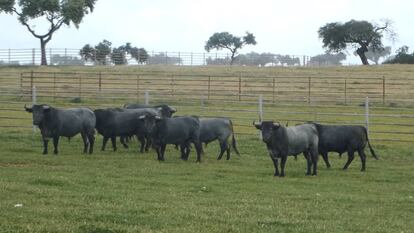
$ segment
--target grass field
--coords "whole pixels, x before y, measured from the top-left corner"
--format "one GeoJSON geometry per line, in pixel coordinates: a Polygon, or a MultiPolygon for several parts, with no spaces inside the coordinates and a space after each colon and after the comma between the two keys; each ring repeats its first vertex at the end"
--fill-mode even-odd
{"type": "MultiPolygon", "coordinates": [[[[180,161],[178,151],[168,146],[165,162],[157,162],[154,150],[144,154],[138,154],[135,140],[128,151],[122,148],[117,152],[99,150],[103,137],[98,137],[94,155],[82,155],[80,137],[75,137],[69,143],[65,138],[60,141],[60,154],[43,156],[39,132],[32,133],[30,127],[30,115],[20,110],[28,100],[2,97],[2,105],[4,119],[0,121],[2,126],[24,125],[25,127],[0,127],[0,232],[93,232],[97,233],[122,232],[399,232],[413,232],[414,194],[414,149],[411,143],[402,143],[374,140],[373,145],[381,160],[374,160],[368,153],[367,172],[360,172],[361,164],[357,156],[347,171],[341,169],[347,159],[346,155],[340,158],[335,154],[330,155],[332,169],[327,169],[320,158],[318,177],[305,177],[306,164],[303,157],[288,159],[285,178],[273,177],[273,166],[263,143],[257,138],[257,131],[250,126],[253,119],[257,119],[257,106],[239,104],[213,103],[204,105],[173,102],[181,114],[224,115],[235,119],[236,136],[241,156],[233,155],[230,161],[216,161],[218,146],[215,142],[208,146],[201,163],[195,163],[195,155],[191,153],[189,162],[180,161]],[[238,110],[223,112],[223,108],[238,110]]],[[[307,120],[342,122],[349,121],[364,121],[360,116],[315,115],[315,111],[329,113],[335,112],[361,113],[365,110],[359,106],[315,106],[301,107],[279,105],[266,107],[265,119],[278,119],[291,124],[307,120]]],[[[413,75],[412,66],[361,67],[314,69],[292,68],[266,69],[259,71],[302,74],[373,75],[392,74],[396,76],[413,75]]],[[[378,116],[373,119],[373,138],[384,137],[380,132],[392,131],[392,126],[381,125],[391,119],[380,115],[401,114],[407,116],[413,116],[413,109],[382,107],[373,110],[378,116]]],[[[154,67],[154,72],[199,72],[236,73],[243,69],[247,72],[259,72],[255,69],[249,70],[245,67],[209,69],[197,68],[154,67]]],[[[64,107],[81,105],[94,107],[107,106],[120,106],[123,100],[111,100],[87,99],[78,104],[58,99],[52,104],[64,107]]],[[[412,117],[392,118],[393,123],[413,124],[412,117]]],[[[398,130],[410,132],[411,128],[406,127],[398,130]]],[[[68,70],[78,68],[54,68],[68,70]]]]}

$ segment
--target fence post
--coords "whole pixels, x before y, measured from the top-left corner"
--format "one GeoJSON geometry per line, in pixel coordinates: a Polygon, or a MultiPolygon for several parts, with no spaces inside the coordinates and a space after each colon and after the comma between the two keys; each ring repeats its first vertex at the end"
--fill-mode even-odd
{"type": "Polygon", "coordinates": [[[33,91],[34,83],[33,70],[31,70],[30,75],[30,81],[31,95],[33,99],[33,91]]]}
{"type": "Polygon", "coordinates": [[[274,77],[273,79],[273,87],[272,98],[272,102],[275,103],[275,92],[276,84],[275,86],[276,82],[274,81],[276,81],[274,77]]]}
{"type": "Polygon", "coordinates": [[[211,81],[211,76],[209,76],[208,79],[208,94],[207,92],[208,96],[208,100],[210,100],[210,95],[211,81]]]}
{"type": "Polygon", "coordinates": [[[191,51],[191,66],[193,66],[193,53],[191,51]]]}
{"type": "Polygon", "coordinates": [[[171,96],[174,97],[174,75],[171,75],[170,85],[171,87],[171,96]]]}
{"type": "Polygon", "coordinates": [[[366,97],[365,102],[365,122],[367,131],[367,135],[369,135],[369,99],[370,98],[366,97]]]}
{"type": "Polygon", "coordinates": [[[312,103],[311,102],[311,77],[309,77],[308,80],[308,104],[312,103]]]}
{"type": "MultiPolygon", "coordinates": [[[[34,85],[32,88],[32,106],[36,104],[37,100],[37,97],[36,88],[34,85]]],[[[33,127],[33,133],[34,133],[36,128],[34,124],[33,127]]]]}
{"type": "Polygon", "coordinates": [[[11,50],[9,47],[8,52],[8,63],[10,66],[11,60],[11,50]]]}
{"type": "Polygon", "coordinates": [[[54,72],[53,81],[54,79],[53,84],[53,99],[55,102],[56,98],[56,72],[54,72]]]}
{"type": "Polygon", "coordinates": [[[140,95],[139,86],[139,82],[140,76],[139,75],[135,76],[137,77],[136,82],[137,96],[137,103],[139,100],[139,93],[140,95]]]}
{"type": "Polygon", "coordinates": [[[81,99],[82,93],[82,76],[83,75],[79,74],[79,99],[81,99]]]}
{"type": "Polygon", "coordinates": [[[344,104],[347,105],[347,80],[345,77],[344,84],[344,104]]]}
{"type": "Polygon", "coordinates": [[[99,84],[98,82],[99,92],[101,92],[102,88],[102,74],[103,73],[99,72],[98,80],[99,84]]]}
{"type": "Polygon", "coordinates": [[[148,105],[149,103],[149,92],[147,89],[145,92],[145,96],[144,101],[145,105],[148,105]]]}
{"type": "Polygon", "coordinates": [[[382,83],[383,88],[381,89],[383,89],[382,98],[383,106],[385,105],[386,91],[386,89],[385,84],[386,86],[385,80],[385,76],[383,76],[382,83]]]}
{"type": "Polygon", "coordinates": [[[33,47],[32,52],[32,64],[34,67],[35,63],[35,50],[33,47]]]}
{"type": "MultiPolygon", "coordinates": [[[[259,117],[259,121],[262,122],[263,118],[263,96],[261,93],[259,96],[258,111],[259,117]]],[[[262,140],[262,135],[260,130],[259,133],[259,139],[262,140]]]]}
{"type": "Polygon", "coordinates": [[[238,89],[239,87],[238,94],[238,99],[240,103],[241,100],[241,84],[242,74],[240,74],[239,78],[238,89]]]}

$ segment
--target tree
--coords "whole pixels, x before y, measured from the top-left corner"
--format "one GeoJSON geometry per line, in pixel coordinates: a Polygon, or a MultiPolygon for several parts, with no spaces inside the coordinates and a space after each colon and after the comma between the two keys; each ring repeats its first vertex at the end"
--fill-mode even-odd
{"type": "Polygon", "coordinates": [[[79,57],[67,56],[62,56],[58,54],[56,54],[51,57],[51,59],[50,64],[57,65],[83,65],[83,61],[78,58],[79,57]]]}
{"type": "Polygon", "coordinates": [[[86,44],[80,51],[81,58],[82,57],[85,61],[89,61],[90,60],[94,62],[96,61],[96,54],[95,50],[90,44],[86,44]]]}
{"type": "Polygon", "coordinates": [[[104,40],[94,47],[95,55],[95,61],[102,65],[106,65],[107,63],[107,56],[111,54],[112,49],[111,48],[112,43],[107,40],[104,40]]]}
{"type": "Polygon", "coordinates": [[[392,22],[386,19],[381,26],[364,21],[350,20],[349,22],[343,23],[336,22],[327,24],[318,30],[319,37],[323,42],[323,47],[327,49],[328,52],[339,52],[345,50],[350,46],[356,48],[356,52],[364,65],[369,65],[368,60],[365,53],[368,52],[368,48],[371,48],[374,52],[384,49],[382,42],[383,35],[386,34],[392,39],[394,39],[396,35],[392,28],[392,22]]]}
{"type": "Polygon", "coordinates": [[[41,65],[47,65],[46,52],[46,44],[51,40],[54,33],[63,25],[69,26],[72,23],[77,28],[86,14],[93,11],[96,0],[21,0],[17,1],[15,0],[0,0],[0,13],[4,11],[5,13],[16,14],[20,23],[25,26],[32,35],[40,40],[41,54],[41,65]],[[50,26],[46,33],[40,34],[34,30],[34,26],[28,22],[38,18],[45,18],[50,26]]]}
{"type": "Polygon", "coordinates": [[[394,58],[390,59],[383,63],[388,64],[414,64],[414,52],[411,54],[409,54],[409,47],[407,46],[402,46],[395,52],[397,53],[394,58]]]}
{"type": "Polygon", "coordinates": [[[327,53],[314,56],[310,58],[309,65],[318,66],[338,65],[341,65],[341,61],[345,60],[346,59],[346,55],[344,53],[340,52],[341,53],[333,54],[327,53]]]}
{"type": "Polygon", "coordinates": [[[235,57],[239,49],[240,49],[245,45],[256,45],[257,43],[255,39],[255,37],[252,33],[246,32],[246,36],[242,38],[233,36],[233,35],[227,32],[223,32],[219,33],[214,33],[209,39],[206,43],[205,48],[206,51],[209,52],[213,49],[221,50],[222,49],[228,49],[231,53],[231,60],[230,65],[234,64],[235,57]]]}

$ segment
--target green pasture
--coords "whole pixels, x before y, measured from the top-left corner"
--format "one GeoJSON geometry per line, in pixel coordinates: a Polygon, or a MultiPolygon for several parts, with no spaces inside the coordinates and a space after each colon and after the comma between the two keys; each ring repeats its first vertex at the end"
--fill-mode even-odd
{"type": "MultiPolygon", "coordinates": [[[[106,151],[100,151],[102,136],[97,136],[94,155],[81,154],[82,149],[80,135],[68,141],[65,137],[60,140],[59,155],[42,155],[40,131],[32,132],[30,114],[23,111],[24,104],[30,104],[32,100],[16,96],[0,96],[0,232],[92,232],[99,233],[122,232],[385,232],[412,232],[414,228],[414,168],[413,125],[414,108],[377,105],[371,107],[370,129],[372,144],[380,159],[374,160],[367,149],[367,170],[360,173],[360,161],[357,155],[347,172],[342,170],[348,156],[330,153],[332,168],[328,169],[320,158],[318,177],[305,177],[306,163],[302,155],[296,160],[288,158],[285,178],[273,177],[273,165],[262,142],[258,139],[258,131],[251,126],[253,120],[258,120],[257,103],[182,101],[166,98],[152,103],[164,102],[172,105],[178,109],[177,115],[225,116],[233,118],[240,157],[233,152],[230,160],[216,160],[219,149],[217,143],[209,143],[201,163],[196,163],[193,151],[188,161],[180,161],[178,152],[171,146],[167,147],[166,162],[158,162],[154,151],[142,154],[138,152],[137,141],[132,141],[128,150],[118,145],[119,150],[114,153],[108,143],[106,151]]],[[[310,120],[323,122],[364,124],[364,107],[359,105],[301,105],[278,103],[267,103],[264,107],[264,117],[292,125],[310,120]]],[[[220,73],[255,72],[309,74],[324,74],[381,75],[386,73],[404,76],[414,71],[410,66],[384,67],[319,68],[299,68],[261,69],[241,67],[231,68],[226,67],[204,68],[151,67],[153,72],[215,72],[220,73]]],[[[72,99],[50,98],[39,98],[38,103],[48,103],[58,107],[88,106],[94,109],[104,107],[119,107],[126,102],[133,102],[137,99],[81,99],[80,103],[73,103],[72,99]]],[[[58,67],[45,69],[84,70],[88,68],[58,67]]],[[[107,68],[93,67],[94,71],[118,71],[107,68]]],[[[8,68],[8,72],[20,71],[28,68],[8,68]]],[[[125,67],[120,70],[134,69],[125,67]]]]}

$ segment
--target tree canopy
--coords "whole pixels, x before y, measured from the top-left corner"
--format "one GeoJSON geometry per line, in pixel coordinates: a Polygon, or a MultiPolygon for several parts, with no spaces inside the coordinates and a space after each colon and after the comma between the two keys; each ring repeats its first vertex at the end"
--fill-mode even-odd
{"type": "Polygon", "coordinates": [[[246,35],[243,37],[237,37],[227,32],[222,32],[220,33],[214,33],[205,44],[205,49],[208,53],[209,52],[213,49],[221,50],[222,49],[228,49],[231,53],[231,59],[230,64],[232,65],[233,64],[238,51],[240,49],[245,45],[256,45],[257,43],[255,39],[255,37],[252,33],[246,32],[246,35]]]}
{"type": "Polygon", "coordinates": [[[32,35],[40,40],[41,48],[41,65],[47,65],[46,52],[46,44],[52,39],[53,33],[57,31],[63,24],[68,26],[72,23],[77,29],[82,21],[83,17],[94,9],[94,6],[97,0],[18,0],[20,1],[12,0],[0,0],[0,13],[3,12],[11,14],[16,14],[19,22],[27,28],[27,29],[32,35]],[[34,30],[35,26],[30,23],[30,21],[38,18],[44,18],[50,25],[46,33],[39,33],[34,30]]]}
{"type": "Polygon", "coordinates": [[[143,63],[147,61],[149,56],[147,52],[144,48],[140,48],[134,47],[129,43],[125,43],[127,44],[118,47],[112,48],[112,43],[109,41],[104,39],[103,41],[93,47],[89,44],[87,44],[80,50],[80,54],[85,61],[90,61],[98,64],[105,65],[111,62],[116,65],[121,65],[128,64],[131,59],[135,59],[137,63],[143,63]]]}
{"type": "Polygon", "coordinates": [[[336,22],[327,24],[318,30],[319,38],[322,39],[323,47],[327,49],[328,52],[339,52],[345,50],[349,47],[356,48],[356,52],[364,65],[369,65],[368,60],[365,53],[368,52],[369,47],[372,51],[383,50],[384,48],[382,41],[384,34],[387,34],[392,40],[396,35],[392,28],[392,23],[388,20],[384,21],[383,25],[375,25],[366,21],[351,20],[345,23],[336,22]]]}
{"type": "Polygon", "coordinates": [[[395,57],[384,62],[386,64],[414,64],[414,52],[410,54],[409,51],[409,47],[407,46],[401,46],[396,52],[396,53],[395,57]]]}

